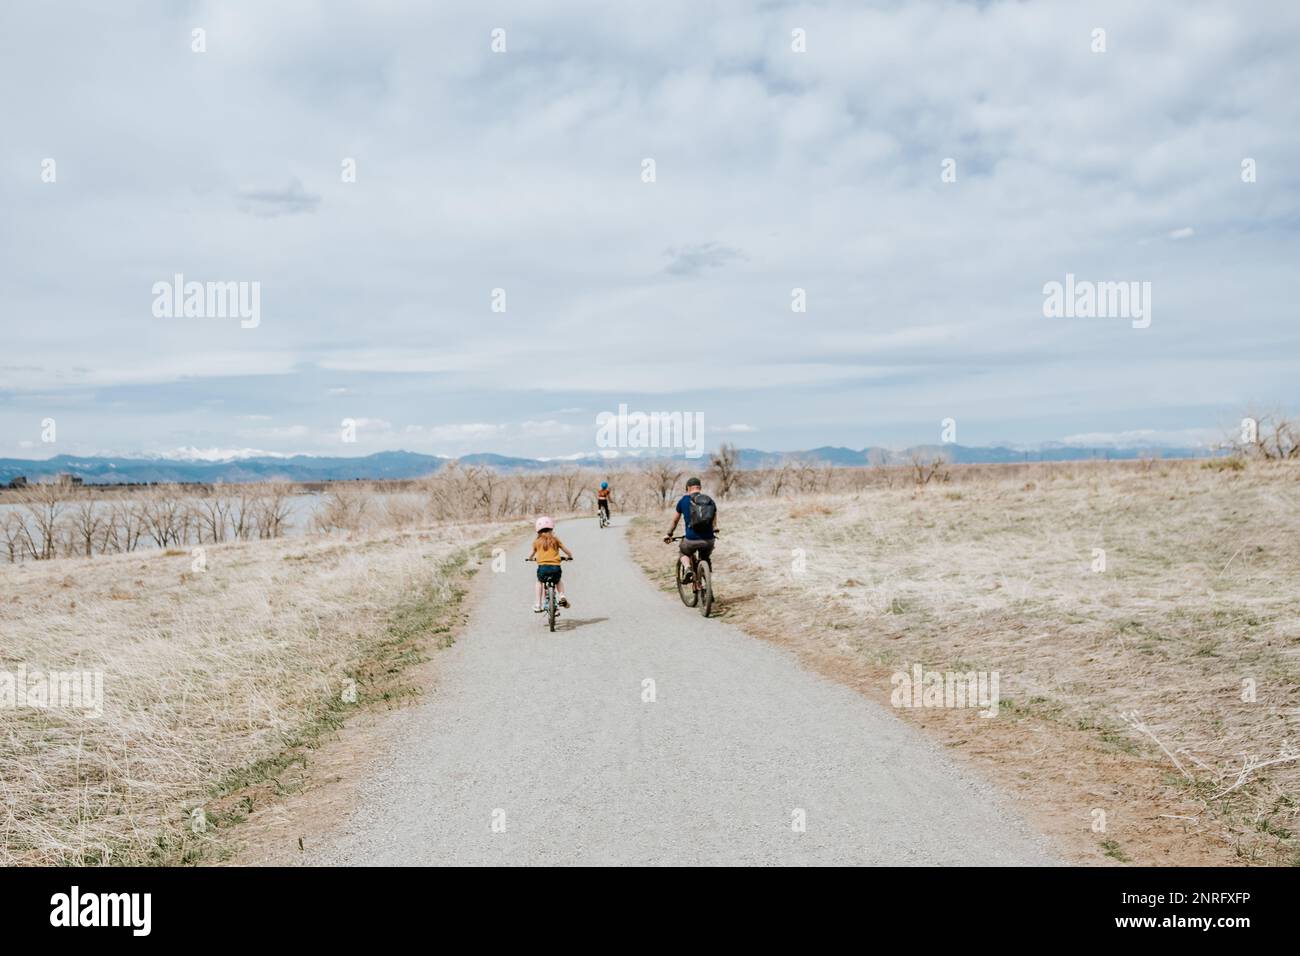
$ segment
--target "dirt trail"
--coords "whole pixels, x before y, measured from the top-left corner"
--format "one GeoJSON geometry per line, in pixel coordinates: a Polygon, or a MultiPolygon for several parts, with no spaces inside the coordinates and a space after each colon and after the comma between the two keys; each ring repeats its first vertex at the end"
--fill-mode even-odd
{"type": "Polygon", "coordinates": [[[1045,864],[1059,861],[1052,849],[1009,810],[1005,800],[953,764],[916,730],[850,690],[800,668],[791,655],[717,620],[708,620],[657,593],[630,558],[619,526],[603,531],[588,520],[563,523],[557,531],[578,557],[563,573],[575,603],[553,635],[530,609],[534,572],[522,546],[508,554],[504,573],[486,573],[471,621],[455,646],[439,655],[441,677],[425,703],[399,723],[399,738],[362,784],[356,812],[323,845],[305,854],[302,862],[353,864],[1045,864]],[[653,680],[654,702],[642,699],[653,680]],[[791,826],[803,814],[806,832],[791,826]]]}

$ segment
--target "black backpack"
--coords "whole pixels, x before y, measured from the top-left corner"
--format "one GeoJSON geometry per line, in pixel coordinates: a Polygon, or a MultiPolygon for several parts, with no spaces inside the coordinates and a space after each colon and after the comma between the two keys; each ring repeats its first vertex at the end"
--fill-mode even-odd
{"type": "Polygon", "coordinates": [[[712,537],[714,520],[716,516],[716,506],[713,500],[704,494],[697,492],[691,496],[688,520],[689,528],[702,537],[712,537]]]}

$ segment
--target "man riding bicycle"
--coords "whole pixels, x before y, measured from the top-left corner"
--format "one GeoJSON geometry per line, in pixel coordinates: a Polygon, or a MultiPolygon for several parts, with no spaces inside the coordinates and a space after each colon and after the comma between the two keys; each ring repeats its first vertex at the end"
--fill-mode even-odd
{"type": "Polygon", "coordinates": [[[607,481],[602,481],[597,492],[597,498],[598,510],[603,516],[605,521],[608,522],[610,518],[610,505],[612,493],[607,481]]]}
{"type": "Polygon", "coordinates": [[[664,539],[667,544],[672,542],[678,523],[684,519],[685,527],[684,536],[679,545],[684,574],[683,581],[692,581],[695,561],[710,557],[715,543],[717,512],[715,503],[701,492],[702,486],[699,477],[690,477],[686,484],[686,494],[678,501],[672,525],[664,539]]]}

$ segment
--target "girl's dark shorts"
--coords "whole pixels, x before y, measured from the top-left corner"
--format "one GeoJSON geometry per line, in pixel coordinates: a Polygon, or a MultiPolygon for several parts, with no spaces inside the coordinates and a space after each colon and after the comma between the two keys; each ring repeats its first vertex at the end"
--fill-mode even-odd
{"type": "Polygon", "coordinates": [[[562,568],[557,565],[539,565],[537,568],[537,577],[539,581],[543,583],[552,582],[558,582],[561,578],[562,568]]]}

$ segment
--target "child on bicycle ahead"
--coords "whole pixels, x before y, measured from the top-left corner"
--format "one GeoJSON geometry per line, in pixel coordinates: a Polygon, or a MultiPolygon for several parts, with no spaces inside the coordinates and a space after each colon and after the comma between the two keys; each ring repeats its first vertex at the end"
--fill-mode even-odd
{"type": "Polygon", "coordinates": [[[544,610],[542,603],[544,582],[552,581],[556,584],[559,607],[571,607],[565,595],[564,586],[562,582],[561,553],[571,560],[574,556],[553,533],[554,520],[546,515],[536,519],[535,526],[537,535],[533,543],[530,559],[537,562],[537,581],[535,587],[535,604],[533,610],[539,613],[544,610]]]}

